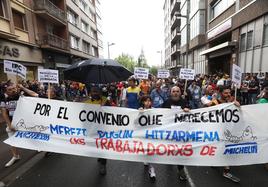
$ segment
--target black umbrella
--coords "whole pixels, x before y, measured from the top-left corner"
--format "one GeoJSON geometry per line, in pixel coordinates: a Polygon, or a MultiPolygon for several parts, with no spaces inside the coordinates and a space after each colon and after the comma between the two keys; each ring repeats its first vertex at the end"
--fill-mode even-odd
{"type": "Polygon", "coordinates": [[[109,59],[101,59],[95,58],[93,59],[85,60],[74,64],[65,70],[64,71],[64,79],[66,80],[70,80],[85,83],[90,83],[103,84],[121,81],[128,79],[128,78],[134,74],[129,71],[123,66],[117,62],[113,60],[109,59]]]}

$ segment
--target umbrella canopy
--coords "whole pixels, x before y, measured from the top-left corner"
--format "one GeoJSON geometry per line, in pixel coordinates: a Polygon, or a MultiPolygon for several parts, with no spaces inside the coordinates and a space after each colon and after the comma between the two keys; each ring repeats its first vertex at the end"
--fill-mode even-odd
{"type": "Polygon", "coordinates": [[[88,83],[104,84],[109,83],[121,81],[128,79],[128,78],[134,74],[129,71],[123,66],[117,62],[113,60],[109,59],[103,59],[93,58],[95,59],[84,60],[80,62],[78,62],[74,64],[65,70],[64,71],[64,77],[66,80],[70,80],[79,82],[87,84],[88,83]]]}

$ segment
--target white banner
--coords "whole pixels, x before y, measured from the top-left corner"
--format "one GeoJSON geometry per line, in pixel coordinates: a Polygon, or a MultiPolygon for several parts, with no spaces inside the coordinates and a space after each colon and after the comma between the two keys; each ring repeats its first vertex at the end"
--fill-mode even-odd
{"type": "Polygon", "coordinates": [[[233,64],[232,69],[232,80],[236,85],[239,89],[241,86],[242,75],[242,71],[240,67],[235,64],[233,64]]]}
{"type": "Polygon", "coordinates": [[[163,79],[168,78],[170,77],[170,73],[169,70],[163,70],[165,69],[161,70],[158,70],[158,72],[157,77],[160,78],[165,78],[163,79]]]}
{"type": "Polygon", "coordinates": [[[181,68],[180,70],[180,74],[179,78],[181,79],[190,80],[194,80],[195,75],[195,71],[196,70],[192,69],[181,68]]]}
{"type": "Polygon", "coordinates": [[[7,60],[4,60],[4,73],[10,74],[17,75],[24,79],[26,79],[27,68],[24,66],[16,62],[7,60]]]}
{"type": "Polygon", "coordinates": [[[38,69],[38,80],[39,82],[48,83],[54,83],[58,84],[59,83],[59,79],[58,70],[44,69],[38,69]]]}
{"type": "Polygon", "coordinates": [[[135,67],[134,70],[134,74],[135,78],[140,79],[148,79],[149,73],[149,69],[147,68],[135,67]]]}
{"type": "Polygon", "coordinates": [[[268,162],[268,130],[267,125],[268,117],[266,114],[268,110],[268,104],[242,106],[241,108],[237,108],[231,103],[196,110],[186,113],[179,109],[152,109],[144,111],[140,111],[132,109],[109,107],[102,107],[94,105],[36,98],[22,97],[19,101],[12,123],[17,130],[14,136],[4,141],[13,146],[29,149],[93,157],[122,160],[154,163],[211,166],[220,166],[243,165],[255,164],[268,162]]]}

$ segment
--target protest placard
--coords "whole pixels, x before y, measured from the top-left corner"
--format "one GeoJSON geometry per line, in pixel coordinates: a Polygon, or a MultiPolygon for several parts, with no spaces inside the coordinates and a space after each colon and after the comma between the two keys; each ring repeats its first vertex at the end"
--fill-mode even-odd
{"type": "Polygon", "coordinates": [[[59,83],[59,79],[58,70],[44,69],[38,69],[38,80],[39,82],[48,83],[54,83],[58,84],[59,83]]]}
{"type": "Polygon", "coordinates": [[[161,69],[163,70],[158,70],[157,77],[163,79],[169,78],[170,77],[170,73],[169,70],[161,69]]]}
{"type": "Polygon", "coordinates": [[[147,68],[135,67],[134,70],[134,74],[135,78],[140,79],[148,79],[149,73],[149,69],[147,68]]]}
{"type": "Polygon", "coordinates": [[[190,80],[194,80],[195,74],[195,70],[193,69],[181,68],[180,70],[180,74],[179,78],[181,79],[190,80]]]}
{"type": "Polygon", "coordinates": [[[19,76],[24,79],[26,79],[27,68],[24,66],[16,62],[8,60],[4,60],[4,71],[5,73],[19,76]]]}

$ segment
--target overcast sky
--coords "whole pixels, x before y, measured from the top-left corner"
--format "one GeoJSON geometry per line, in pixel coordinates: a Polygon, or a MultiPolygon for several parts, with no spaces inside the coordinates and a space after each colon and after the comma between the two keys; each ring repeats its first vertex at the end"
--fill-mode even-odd
{"type": "Polygon", "coordinates": [[[110,56],[112,59],[118,56],[123,53],[126,53],[132,56],[137,60],[142,48],[144,49],[145,56],[149,65],[160,65],[161,61],[161,54],[156,52],[162,50],[162,57],[164,65],[164,15],[163,10],[164,0],[101,0],[102,26],[103,30],[104,54],[104,58],[108,57],[107,41],[116,45],[110,46],[110,56]]]}

